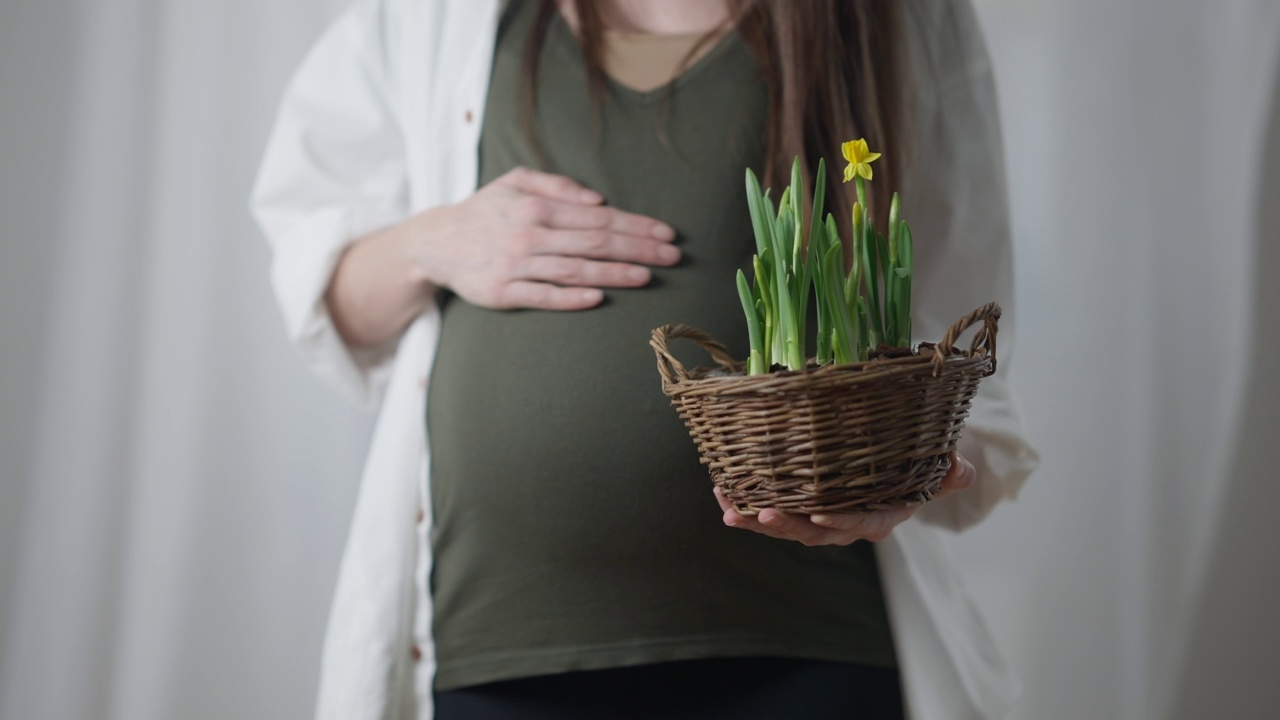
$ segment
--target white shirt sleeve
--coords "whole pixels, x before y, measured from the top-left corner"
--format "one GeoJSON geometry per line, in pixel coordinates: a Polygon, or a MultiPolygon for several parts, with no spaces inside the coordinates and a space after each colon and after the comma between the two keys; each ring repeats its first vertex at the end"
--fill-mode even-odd
{"type": "Polygon", "coordinates": [[[358,404],[371,409],[381,401],[395,345],[373,351],[354,351],[343,343],[327,310],[323,297],[342,252],[357,238],[405,218],[409,211],[403,134],[390,84],[386,47],[387,1],[365,0],[339,17],[316,43],[288,85],[253,191],[251,209],[273,250],[272,281],[290,338],[299,346],[317,372],[358,404]]]}
{"type": "Polygon", "coordinates": [[[1014,344],[1014,293],[1012,249],[1003,152],[992,66],[973,9],[967,0],[921,0],[907,4],[913,113],[919,124],[908,149],[914,161],[903,189],[904,211],[916,242],[917,288],[914,329],[917,340],[939,340],[950,324],[986,302],[996,301],[1004,309],[998,332],[998,373],[980,383],[959,450],[979,471],[976,487],[925,505],[916,516],[923,521],[959,530],[982,520],[1001,499],[1013,498],[1040,460],[1024,437],[1022,415],[1006,381],[1014,344]]]}

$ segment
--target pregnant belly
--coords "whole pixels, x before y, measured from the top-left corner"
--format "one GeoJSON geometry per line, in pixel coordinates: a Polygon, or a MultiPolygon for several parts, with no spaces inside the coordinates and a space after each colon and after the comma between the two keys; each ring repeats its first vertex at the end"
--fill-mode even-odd
{"type": "MultiPolygon", "coordinates": [[[[439,533],[451,533],[456,523],[466,523],[468,532],[508,533],[507,528],[532,529],[554,517],[564,543],[600,544],[602,527],[638,526],[661,514],[669,531],[707,522],[707,504],[715,505],[705,468],[699,464],[696,449],[661,388],[648,338],[653,326],[689,319],[732,342],[742,333],[740,312],[729,303],[698,304],[670,287],[612,293],[608,306],[582,313],[494,312],[455,299],[445,307],[441,346],[432,377],[427,422],[433,458],[432,495],[439,533]]],[[[706,362],[695,349],[687,354],[690,362],[706,362]]]]}

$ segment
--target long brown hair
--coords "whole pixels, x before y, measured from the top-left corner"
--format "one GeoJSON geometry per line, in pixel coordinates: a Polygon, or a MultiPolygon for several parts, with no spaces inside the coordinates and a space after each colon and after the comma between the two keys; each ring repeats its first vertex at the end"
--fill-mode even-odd
{"type": "MultiPolygon", "coordinates": [[[[842,142],[864,136],[873,150],[886,154],[875,166],[876,180],[869,188],[873,210],[883,224],[889,192],[897,188],[903,174],[907,150],[901,130],[906,114],[901,84],[903,32],[900,0],[729,0],[730,20],[756,57],[769,94],[764,184],[779,188],[787,184],[793,157],[800,156],[806,177],[812,177],[819,157],[828,159],[828,206],[844,228],[849,221],[853,193],[839,191],[839,179],[844,163],[839,151],[842,142]]],[[[578,20],[578,32],[593,99],[603,95],[606,85],[602,59],[604,23],[597,0],[564,0],[572,4],[578,20]]],[[[526,94],[525,128],[531,137],[539,55],[557,0],[541,0],[525,53],[526,94]]]]}

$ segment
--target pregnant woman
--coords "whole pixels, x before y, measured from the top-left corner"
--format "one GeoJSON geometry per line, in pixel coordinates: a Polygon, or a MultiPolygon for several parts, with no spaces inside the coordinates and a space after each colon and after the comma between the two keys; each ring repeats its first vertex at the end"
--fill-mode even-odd
{"type": "MultiPolygon", "coordinates": [[[[1012,279],[1000,143],[990,68],[969,6],[950,0],[704,0],[364,0],[342,16],[317,43],[288,88],[254,194],[254,210],[275,251],[273,279],[289,330],[320,372],[379,413],[326,638],[319,708],[321,718],[973,718],[1002,716],[1013,685],[951,566],[936,526],[963,529],[1017,490],[1036,463],[1000,374],[985,381],[941,496],[922,508],[814,518],[768,511],[746,519],[713,493],[693,445],[660,389],[647,339],[653,327],[676,320],[704,328],[745,358],[747,334],[732,279],[755,251],[741,180],[747,166],[780,188],[792,156],[835,164],[841,140],[864,136],[885,153],[875,184],[910,198],[918,249],[916,329],[922,340],[940,336],[946,322],[991,299],[1011,309],[1012,279]]],[[[837,185],[828,190],[840,217],[848,217],[851,200],[837,185]]]]}

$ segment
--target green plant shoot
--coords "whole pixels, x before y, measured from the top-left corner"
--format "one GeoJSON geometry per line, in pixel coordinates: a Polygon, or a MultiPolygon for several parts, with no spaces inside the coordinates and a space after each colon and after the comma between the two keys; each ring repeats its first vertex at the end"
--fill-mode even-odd
{"type": "Polygon", "coordinates": [[[746,172],[747,200],[757,251],[752,261],[753,284],[740,269],[736,279],[738,295],[747,321],[750,350],[747,372],[753,375],[770,372],[776,364],[788,370],[804,370],[810,294],[816,301],[816,364],[864,362],[881,344],[907,348],[911,343],[912,237],[906,222],[901,218],[901,199],[894,193],[889,210],[887,234],[877,232],[868,208],[866,182],[873,178],[871,163],[881,155],[870,152],[864,139],[842,144],[845,159],[844,182],[855,181],[857,200],[853,206],[851,243],[842,242],[835,218],[828,213],[823,221],[827,179],[825,160],[819,160],[809,213],[802,208],[806,194],[800,158],[792,163],[789,186],[784,188],[776,207],[750,168],[746,172]]]}

